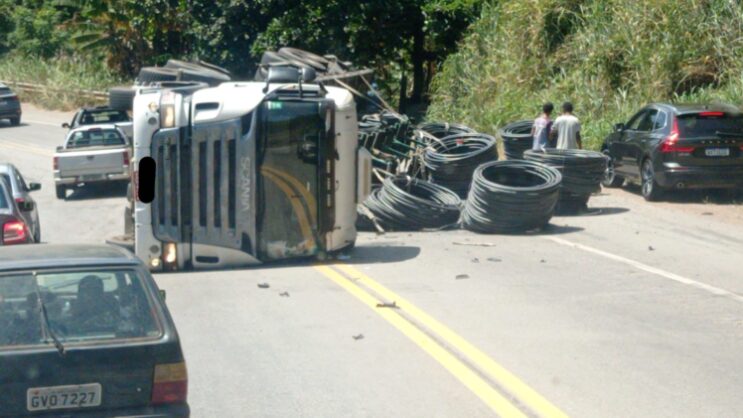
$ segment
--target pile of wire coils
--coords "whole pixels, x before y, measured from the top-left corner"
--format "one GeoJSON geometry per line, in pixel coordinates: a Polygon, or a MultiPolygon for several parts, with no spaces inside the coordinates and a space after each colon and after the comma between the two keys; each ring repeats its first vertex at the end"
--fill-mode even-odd
{"type": "Polygon", "coordinates": [[[407,231],[429,229],[443,229],[457,224],[460,216],[462,201],[455,193],[446,188],[427,181],[404,175],[386,177],[380,188],[376,188],[363,204],[365,210],[371,211],[371,216],[367,216],[373,223],[385,230],[407,231]]]}
{"type": "Polygon", "coordinates": [[[542,163],[555,168],[561,172],[563,178],[557,212],[561,214],[567,214],[576,213],[587,208],[587,203],[591,195],[601,190],[600,183],[607,166],[607,158],[601,153],[593,151],[583,150],[546,149],[542,151],[526,151],[523,157],[527,160],[542,163]]]}
{"type": "Polygon", "coordinates": [[[533,136],[532,134],[533,120],[523,120],[506,124],[498,133],[503,141],[504,152],[508,160],[519,160],[523,159],[523,153],[527,150],[531,149],[533,144],[533,136]]]}
{"type": "Polygon", "coordinates": [[[441,139],[453,135],[472,133],[476,133],[475,129],[459,124],[453,124],[437,122],[426,122],[428,123],[423,123],[417,126],[417,130],[421,133],[424,133],[433,136],[434,138],[441,139]]]}
{"type": "Polygon", "coordinates": [[[423,154],[423,163],[430,173],[430,180],[451,190],[461,197],[466,197],[472,181],[473,173],[479,165],[498,159],[497,142],[493,136],[480,133],[462,133],[444,137],[439,140],[430,143],[423,154]]]}
{"type": "Polygon", "coordinates": [[[482,233],[511,233],[535,230],[546,226],[553,215],[559,196],[562,176],[558,170],[547,165],[530,161],[496,161],[481,165],[475,171],[471,189],[463,209],[461,218],[463,227],[469,230],[482,233]]]}

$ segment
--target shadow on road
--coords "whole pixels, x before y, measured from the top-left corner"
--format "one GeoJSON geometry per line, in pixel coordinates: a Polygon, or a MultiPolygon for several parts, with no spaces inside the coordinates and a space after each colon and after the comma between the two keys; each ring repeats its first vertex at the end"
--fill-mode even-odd
{"type": "Polygon", "coordinates": [[[420,247],[410,246],[388,245],[363,245],[357,247],[349,253],[350,258],[342,257],[339,259],[348,264],[364,264],[387,263],[391,263],[407,261],[418,257],[421,251],[420,247]]]}
{"type": "Polygon", "coordinates": [[[71,193],[66,198],[67,201],[75,201],[99,199],[122,197],[126,197],[127,193],[127,184],[109,184],[107,185],[93,185],[80,187],[73,189],[71,193]]]}
{"type": "MultiPolygon", "coordinates": [[[[661,199],[662,202],[685,204],[704,204],[727,205],[743,205],[743,191],[732,189],[690,189],[688,190],[669,190],[664,193],[661,199]]],[[[623,189],[641,197],[641,190],[639,186],[632,184],[625,185],[623,189]]]]}
{"type": "Polygon", "coordinates": [[[630,209],[621,207],[590,207],[589,205],[588,212],[582,213],[565,213],[554,216],[559,217],[577,217],[600,216],[615,215],[625,213],[630,211],[630,209]]]}

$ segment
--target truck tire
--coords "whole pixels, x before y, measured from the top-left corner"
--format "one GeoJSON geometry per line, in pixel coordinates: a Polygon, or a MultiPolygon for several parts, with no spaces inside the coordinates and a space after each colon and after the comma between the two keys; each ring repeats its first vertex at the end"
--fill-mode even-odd
{"type": "Polygon", "coordinates": [[[136,90],[130,86],[120,86],[109,89],[109,105],[112,109],[129,111],[132,110],[133,104],[133,100],[136,94],[136,90]]]}
{"type": "Polygon", "coordinates": [[[210,73],[215,72],[228,77],[231,79],[232,75],[229,71],[221,67],[202,61],[192,62],[182,61],[184,60],[169,59],[165,66],[167,68],[180,69],[184,69],[199,72],[208,72],[210,73]]]}
{"type": "Polygon", "coordinates": [[[66,197],[66,192],[67,190],[65,186],[55,186],[55,191],[57,199],[64,200],[66,197]]]}
{"type": "Polygon", "coordinates": [[[233,76],[231,72],[228,70],[222,67],[203,61],[199,60],[198,64],[208,69],[219,72],[228,76],[231,77],[233,76]]]}
{"type": "Polygon", "coordinates": [[[157,67],[142,67],[138,75],[137,81],[142,84],[146,84],[164,81],[178,81],[178,69],[157,67]]]}

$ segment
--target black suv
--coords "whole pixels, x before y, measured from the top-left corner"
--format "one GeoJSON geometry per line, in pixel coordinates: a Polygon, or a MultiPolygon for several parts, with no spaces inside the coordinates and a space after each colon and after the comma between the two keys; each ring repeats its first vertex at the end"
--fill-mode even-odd
{"type": "Polygon", "coordinates": [[[738,108],[726,104],[703,105],[650,104],[637,113],[626,124],[620,123],[615,125],[614,132],[605,139],[602,150],[610,159],[603,183],[607,187],[621,187],[626,179],[641,184],[643,197],[650,201],[657,200],[665,190],[692,188],[743,188],[743,115],[738,108]]]}
{"type": "Polygon", "coordinates": [[[9,119],[12,126],[16,126],[20,125],[22,112],[20,102],[17,95],[7,86],[0,82],[0,119],[9,119]]]}

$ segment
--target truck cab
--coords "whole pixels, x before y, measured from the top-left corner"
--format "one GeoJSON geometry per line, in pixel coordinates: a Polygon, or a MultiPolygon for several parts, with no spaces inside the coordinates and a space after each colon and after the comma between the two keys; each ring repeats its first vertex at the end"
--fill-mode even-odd
{"type": "Polygon", "coordinates": [[[279,67],[270,69],[266,82],[228,82],[212,88],[196,83],[180,86],[138,89],[133,108],[134,148],[133,199],[134,252],[153,270],[232,268],[295,258],[318,258],[353,247],[356,237],[356,205],[370,192],[371,164],[369,154],[358,147],[356,106],[349,90],[313,83],[312,70],[279,67]]]}

